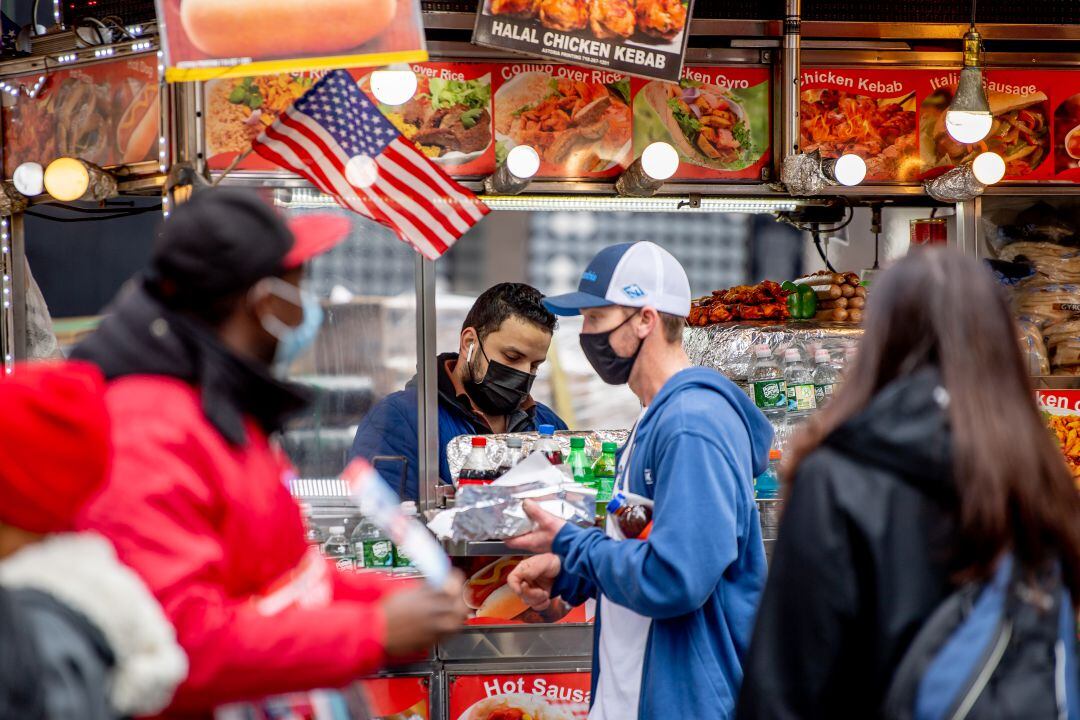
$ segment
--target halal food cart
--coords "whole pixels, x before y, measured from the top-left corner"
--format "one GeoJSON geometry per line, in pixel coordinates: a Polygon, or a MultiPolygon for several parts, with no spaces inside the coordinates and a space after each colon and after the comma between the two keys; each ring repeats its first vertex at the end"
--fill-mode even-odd
{"type": "MultiPolygon", "coordinates": [[[[281,438],[300,473],[292,489],[316,526],[353,528],[360,520],[338,478],[358,427],[378,401],[408,386],[416,389],[418,506],[425,513],[447,505],[451,496],[439,478],[438,387],[444,352],[457,350],[460,327],[477,293],[498,280],[521,280],[555,293],[575,284],[579,270],[603,244],[646,238],[662,243],[685,262],[698,295],[685,342],[693,360],[747,383],[754,348],[820,350],[840,358],[859,336],[860,311],[877,268],[917,245],[943,242],[991,260],[1012,289],[1041,402],[1073,468],[1080,467],[1080,396],[1077,392],[1080,225],[1080,65],[1080,18],[1070,2],[1043,2],[1036,8],[980,2],[981,55],[969,33],[970,6],[963,2],[918,3],[916,7],[878,8],[838,0],[726,3],[621,3],[419,2],[371,3],[390,18],[372,38],[348,37],[329,50],[292,36],[281,16],[247,49],[251,62],[237,65],[227,38],[206,37],[200,16],[192,37],[179,41],[173,30],[190,25],[181,2],[168,0],[155,18],[100,27],[56,13],[63,25],[28,39],[27,53],[0,61],[4,183],[0,188],[0,350],[6,371],[31,353],[42,324],[34,277],[47,278],[49,265],[34,254],[44,215],[115,214],[118,201],[171,206],[211,181],[259,188],[288,214],[339,209],[332,198],[249,150],[252,141],[311,87],[324,67],[345,67],[394,127],[452,177],[480,195],[493,212],[440,260],[426,260],[383,228],[356,215],[350,240],[312,267],[307,282],[323,299],[328,314],[315,350],[292,368],[293,378],[316,390],[317,406],[281,438]],[[990,131],[972,143],[957,141],[949,119],[970,94],[964,49],[987,90],[990,131]],[[811,282],[813,300],[782,285],[829,264],[830,275],[811,282]],[[47,167],[63,156],[75,161],[43,188],[30,163],[47,167]],[[272,55],[284,43],[309,62],[301,70],[272,55]]],[[[553,622],[531,616],[508,594],[504,581],[516,558],[498,541],[446,545],[467,576],[476,616],[463,634],[440,644],[426,661],[364,681],[371,714],[392,718],[487,719],[496,710],[515,710],[539,719],[586,716],[594,609],[586,605],[553,622]]],[[[626,430],[638,413],[633,398],[601,385],[576,351],[576,325],[564,321],[534,391],[579,433],[626,430]]],[[[93,320],[55,320],[62,342],[92,328],[93,320]]],[[[391,484],[408,472],[401,458],[385,457],[375,463],[391,484]]]]}

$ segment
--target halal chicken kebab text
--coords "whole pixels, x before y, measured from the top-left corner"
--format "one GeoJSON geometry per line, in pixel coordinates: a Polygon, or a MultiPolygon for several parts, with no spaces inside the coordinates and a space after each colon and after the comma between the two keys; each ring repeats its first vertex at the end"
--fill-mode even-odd
{"type": "Polygon", "coordinates": [[[491,14],[527,19],[536,19],[545,27],[565,32],[590,30],[598,39],[629,38],[636,33],[671,41],[683,30],[687,17],[687,7],[679,0],[491,0],[491,14]]]}

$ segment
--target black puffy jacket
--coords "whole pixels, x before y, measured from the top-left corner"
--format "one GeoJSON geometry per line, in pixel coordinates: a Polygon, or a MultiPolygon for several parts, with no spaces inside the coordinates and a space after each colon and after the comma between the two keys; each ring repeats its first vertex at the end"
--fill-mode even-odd
{"type": "Polygon", "coordinates": [[[779,535],[748,658],[738,713],[740,720],[879,718],[879,709],[898,663],[920,626],[951,591],[949,557],[955,504],[948,419],[943,404],[948,401],[935,370],[925,369],[887,385],[860,414],[835,431],[800,466],[782,518],[779,535]]]}

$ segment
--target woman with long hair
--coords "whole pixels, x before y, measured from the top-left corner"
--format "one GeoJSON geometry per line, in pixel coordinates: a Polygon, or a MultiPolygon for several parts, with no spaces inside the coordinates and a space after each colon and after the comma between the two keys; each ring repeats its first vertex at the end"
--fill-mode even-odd
{"type": "Polygon", "coordinates": [[[981,263],[947,249],[924,249],[902,258],[874,284],[858,354],[833,400],[794,438],[786,458],[787,501],[749,656],[738,718],[878,718],[893,674],[920,626],[943,600],[965,582],[989,579],[1002,555],[1010,551],[1025,571],[1035,572],[1057,561],[1075,606],[1080,596],[1080,495],[1038,411],[1002,290],[981,263]]]}

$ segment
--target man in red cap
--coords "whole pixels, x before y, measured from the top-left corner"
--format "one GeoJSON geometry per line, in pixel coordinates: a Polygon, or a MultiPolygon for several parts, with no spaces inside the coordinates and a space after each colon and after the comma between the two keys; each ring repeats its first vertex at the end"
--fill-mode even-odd
{"type": "Polygon", "coordinates": [[[161,608],[136,574],[119,562],[110,543],[95,533],[73,533],[77,514],[105,480],[109,456],[108,423],[104,401],[104,381],[91,364],[47,364],[19,366],[13,375],[0,381],[0,549],[0,718],[47,720],[76,717],[97,720],[155,713],[164,708],[186,673],[187,661],[161,608]]]}
{"type": "Polygon", "coordinates": [[[100,364],[109,382],[107,401],[113,424],[114,464],[107,487],[86,510],[81,524],[111,537],[121,558],[144,577],[173,622],[192,667],[170,711],[203,713],[222,703],[294,690],[338,686],[424,648],[460,626],[466,614],[458,591],[438,592],[419,585],[391,593],[389,581],[334,571],[305,545],[300,512],[286,487],[295,472],[270,438],[290,415],[306,407],[306,393],[276,377],[314,341],[323,315],[319,302],[300,289],[303,262],[341,242],[350,225],[343,217],[310,214],[287,223],[254,193],[237,189],[212,189],[176,209],[164,226],[143,282],[119,299],[98,331],[77,348],[74,355],[100,364]]]}

